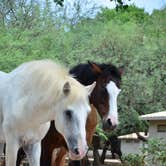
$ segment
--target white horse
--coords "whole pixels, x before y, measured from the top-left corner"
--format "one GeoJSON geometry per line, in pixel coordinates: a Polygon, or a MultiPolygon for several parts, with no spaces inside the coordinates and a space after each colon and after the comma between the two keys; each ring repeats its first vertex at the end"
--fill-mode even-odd
{"type": "Polygon", "coordinates": [[[17,152],[19,147],[23,147],[31,166],[40,166],[41,140],[47,132],[49,127],[49,121],[54,120],[57,129],[64,137],[67,143],[69,150],[69,155],[71,159],[81,159],[85,155],[87,148],[85,126],[87,116],[90,111],[88,96],[92,91],[95,85],[95,83],[89,86],[85,87],[69,75],[67,70],[51,61],[47,60],[42,60],[38,61],[35,61],[24,63],[8,74],[1,72],[0,75],[0,140],[6,142],[6,166],[13,166],[16,164],[17,152]]]}

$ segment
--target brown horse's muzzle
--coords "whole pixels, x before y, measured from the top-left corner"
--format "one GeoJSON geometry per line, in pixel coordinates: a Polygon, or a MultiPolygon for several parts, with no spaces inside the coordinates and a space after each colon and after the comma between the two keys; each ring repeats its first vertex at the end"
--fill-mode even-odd
{"type": "Polygon", "coordinates": [[[109,131],[114,130],[117,126],[118,125],[114,122],[113,118],[109,117],[105,120],[103,120],[103,130],[105,131],[109,131]]]}

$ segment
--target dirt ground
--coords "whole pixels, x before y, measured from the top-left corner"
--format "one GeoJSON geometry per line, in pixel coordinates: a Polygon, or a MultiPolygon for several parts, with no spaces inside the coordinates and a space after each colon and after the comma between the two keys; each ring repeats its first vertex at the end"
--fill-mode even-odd
{"type": "MultiPolygon", "coordinates": [[[[105,162],[105,164],[103,165],[100,166],[121,166],[121,164],[119,160],[106,159],[105,162]]],[[[0,158],[0,166],[5,166],[4,163],[4,158],[2,155],[0,158]]],[[[20,166],[29,166],[29,163],[28,165],[27,160],[24,160],[20,166]]],[[[93,158],[88,159],[91,161],[91,164],[93,160],[93,158]]],[[[66,159],[66,166],[68,166],[67,161],[66,159]]],[[[90,165],[93,166],[92,164],[90,165]]]]}
{"type": "MultiPolygon", "coordinates": [[[[113,163],[108,162],[105,164],[101,166],[121,166],[121,164],[119,163],[115,163],[111,162],[113,163]]],[[[29,165],[26,161],[22,161],[24,162],[20,165],[23,166],[29,166],[29,165]]],[[[4,166],[3,161],[5,160],[1,158],[0,161],[0,166],[4,166]]],[[[66,165],[67,166],[67,162],[66,165]]],[[[92,166],[92,165],[91,164],[91,166],[92,166]]]]}

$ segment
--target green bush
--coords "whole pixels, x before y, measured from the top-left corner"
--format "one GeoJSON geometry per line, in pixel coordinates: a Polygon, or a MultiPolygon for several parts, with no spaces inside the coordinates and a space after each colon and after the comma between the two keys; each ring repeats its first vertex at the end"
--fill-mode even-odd
{"type": "Polygon", "coordinates": [[[123,166],[157,166],[166,166],[166,141],[165,139],[161,139],[153,138],[151,139],[149,139],[147,143],[141,148],[141,153],[139,154],[134,154],[124,155],[122,156],[123,166]]]}
{"type": "Polygon", "coordinates": [[[142,148],[142,152],[145,159],[146,166],[147,165],[153,165],[151,164],[158,166],[166,166],[166,140],[164,139],[158,139],[154,138],[149,140],[148,140],[147,144],[142,148]]]}
{"type": "Polygon", "coordinates": [[[125,166],[144,166],[144,160],[143,156],[142,156],[138,154],[131,154],[124,156],[123,154],[122,159],[122,165],[125,166]]]}

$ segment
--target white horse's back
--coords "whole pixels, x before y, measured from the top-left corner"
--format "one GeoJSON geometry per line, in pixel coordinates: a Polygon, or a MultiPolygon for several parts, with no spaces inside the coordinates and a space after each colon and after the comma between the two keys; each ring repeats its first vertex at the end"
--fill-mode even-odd
{"type": "Polygon", "coordinates": [[[4,72],[0,71],[0,86],[4,85],[4,83],[8,78],[9,74],[4,72]]]}
{"type": "Polygon", "coordinates": [[[8,74],[8,73],[1,71],[0,72],[0,78],[6,77],[8,74]]]}
{"type": "MultiPolygon", "coordinates": [[[[2,92],[0,95],[0,142],[4,142],[4,136],[2,128],[2,123],[3,119],[2,112],[2,95],[1,97],[2,92]]],[[[8,73],[7,73],[0,71],[0,91],[1,93],[4,88],[5,84],[5,83],[8,78],[8,73]]]]}

